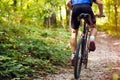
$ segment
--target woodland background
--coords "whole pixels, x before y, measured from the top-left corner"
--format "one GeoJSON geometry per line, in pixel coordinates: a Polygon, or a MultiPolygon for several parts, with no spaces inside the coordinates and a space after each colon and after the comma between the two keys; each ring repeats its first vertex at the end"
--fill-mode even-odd
{"type": "MultiPolygon", "coordinates": [[[[65,67],[70,59],[71,52],[70,51],[69,45],[70,31],[69,27],[70,13],[69,9],[66,6],[66,1],[64,0],[0,0],[0,79],[12,79],[19,78],[17,79],[24,78],[28,78],[37,77],[37,75],[44,75],[53,73],[59,69],[59,67],[65,67]]],[[[120,0],[102,0],[102,1],[104,5],[104,12],[106,16],[107,17],[103,18],[97,19],[97,26],[98,30],[100,30],[104,31],[110,35],[116,37],[120,37],[120,0]]],[[[93,3],[93,11],[97,14],[98,12],[97,5],[93,3]]]]}

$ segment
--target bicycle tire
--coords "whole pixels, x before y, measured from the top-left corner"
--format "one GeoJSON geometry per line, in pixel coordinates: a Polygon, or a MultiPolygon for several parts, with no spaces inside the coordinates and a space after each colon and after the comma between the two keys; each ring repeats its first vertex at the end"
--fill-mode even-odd
{"type": "Polygon", "coordinates": [[[89,31],[87,28],[86,33],[87,33],[85,39],[84,38],[85,42],[84,45],[85,43],[85,49],[84,47],[85,54],[84,52],[85,56],[85,68],[87,68],[88,61],[88,57],[89,49],[88,50],[89,42],[89,34],[90,36],[89,31]]]}
{"type": "Polygon", "coordinates": [[[88,32],[86,29],[87,32],[85,33],[87,33],[85,37],[80,38],[78,41],[78,43],[76,51],[76,57],[75,55],[76,58],[74,66],[74,75],[75,79],[81,78],[80,77],[81,70],[84,64],[85,68],[87,68],[88,60],[88,52],[89,54],[88,45],[89,45],[88,42],[89,38],[88,37],[88,32]],[[82,63],[83,63],[83,64],[82,65],[82,63]]]}
{"type": "Polygon", "coordinates": [[[85,69],[87,69],[88,61],[88,56],[89,50],[86,50],[85,53],[85,61],[84,66],[85,64],[85,69]]]}
{"type": "Polygon", "coordinates": [[[82,43],[83,39],[81,39],[83,38],[79,39],[78,44],[76,51],[76,55],[75,58],[76,58],[74,66],[74,75],[75,79],[78,79],[80,76],[82,65],[82,57],[81,53],[82,43]]]}

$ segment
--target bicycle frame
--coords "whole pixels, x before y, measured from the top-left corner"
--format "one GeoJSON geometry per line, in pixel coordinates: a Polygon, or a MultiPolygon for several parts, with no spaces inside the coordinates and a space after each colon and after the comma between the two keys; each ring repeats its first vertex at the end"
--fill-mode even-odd
{"type": "MultiPolygon", "coordinates": [[[[89,26],[87,25],[85,20],[84,17],[85,14],[83,14],[83,15],[80,19],[80,21],[83,17],[84,21],[84,22],[82,34],[80,38],[79,39],[76,51],[76,60],[74,68],[74,74],[76,79],[77,79],[81,76],[80,75],[82,64],[83,62],[85,66],[85,68],[87,68],[88,56],[88,51],[87,53],[88,49],[87,45],[89,33],[89,26]],[[86,60],[86,58],[87,58],[87,59],[86,60]]],[[[88,16],[88,15],[87,14],[87,16],[88,16]]]]}
{"type": "Polygon", "coordinates": [[[82,34],[79,39],[78,42],[76,50],[76,56],[74,57],[76,57],[74,69],[74,73],[75,79],[78,79],[80,76],[81,71],[83,63],[85,66],[85,68],[87,68],[88,58],[88,53],[90,52],[88,48],[89,42],[90,33],[89,35],[90,31],[89,30],[89,25],[92,25],[93,24],[91,20],[91,16],[89,14],[85,13],[81,13],[79,17],[78,15],[78,20],[84,19],[84,22],[82,34]]]}

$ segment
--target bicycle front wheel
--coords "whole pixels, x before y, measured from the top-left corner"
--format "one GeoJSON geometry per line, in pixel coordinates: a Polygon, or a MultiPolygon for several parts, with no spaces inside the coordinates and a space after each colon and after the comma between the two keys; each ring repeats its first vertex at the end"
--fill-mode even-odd
{"type": "Polygon", "coordinates": [[[74,66],[74,75],[75,79],[78,79],[80,76],[82,65],[82,53],[81,55],[82,42],[84,40],[80,39],[79,38],[78,45],[76,51],[76,57],[75,55],[76,58],[74,66]]]}

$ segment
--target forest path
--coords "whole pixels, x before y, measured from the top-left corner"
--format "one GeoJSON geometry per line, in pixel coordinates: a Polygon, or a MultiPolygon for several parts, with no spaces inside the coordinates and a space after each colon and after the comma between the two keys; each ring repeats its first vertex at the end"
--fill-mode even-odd
{"type": "MultiPolygon", "coordinates": [[[[89,58],[88,69],[84,69],[81,73],[81,80],[112,80],[112,73],[118,73],[120,77],[120,37],[119,39],[113,38],[109,36],[103,32],[98,32],[98,34],[96,40],[96,44],[97,48],[95,52],[90,52],[89,54],[89,58]]],[[[74,76],[73,67],[70,68],[66,69],[60,69],[62,70],[58,73],[54,75],[49,75],[41,79],[38,80],[74,80],[74,76]]]]}

